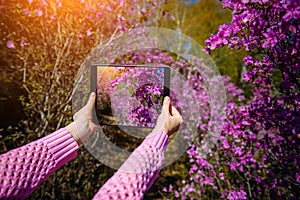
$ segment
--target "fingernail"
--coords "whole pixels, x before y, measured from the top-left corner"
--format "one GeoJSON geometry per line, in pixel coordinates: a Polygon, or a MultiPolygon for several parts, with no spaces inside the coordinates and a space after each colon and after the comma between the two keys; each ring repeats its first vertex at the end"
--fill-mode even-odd
{"type": "Polygon", "coordinates": [[[167,102],[171,99],[167,96],[166,95],[165,99],[167,102]]]}
{"type": "Polygon", "coordinates": [[[91,95],[91,97],[94,97],[95,96],[95,92],[92,92],[91,95]]]}

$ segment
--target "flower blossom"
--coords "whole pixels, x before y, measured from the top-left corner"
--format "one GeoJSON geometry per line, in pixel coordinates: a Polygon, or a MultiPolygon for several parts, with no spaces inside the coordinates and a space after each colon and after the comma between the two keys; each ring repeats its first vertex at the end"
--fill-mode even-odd
{"type": "Polygon", "coordinates": [[[11,49],[15,48],[14,42],[10,40],[9,41],[8,40],[6,44],[7,48],[11,49]]]}

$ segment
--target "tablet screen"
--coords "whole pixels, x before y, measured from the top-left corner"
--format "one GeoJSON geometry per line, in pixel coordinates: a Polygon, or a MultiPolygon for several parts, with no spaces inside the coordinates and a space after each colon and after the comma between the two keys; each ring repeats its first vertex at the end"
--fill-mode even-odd
{"type": "Polygon", "coordinates": [[[154,128],[157,118],[161,111],[162,103],[164,96],[169,96],[170,68],[166,67],[122,65],[104,65],[93,65],[91,73],[92,75],[91,81],[92,91],[96,90],[97,98],[95,106],[97,120],[101,126],[102,125],[144,127],[154,128]]]}

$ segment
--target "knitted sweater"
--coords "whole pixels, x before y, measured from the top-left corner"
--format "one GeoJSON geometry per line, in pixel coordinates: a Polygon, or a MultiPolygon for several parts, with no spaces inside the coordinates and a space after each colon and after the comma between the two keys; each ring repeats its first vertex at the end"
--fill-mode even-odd
{"type": "MultiPolygon", "coordinates": [[[[44,180],[57,169],[72,159],[77,155],[78,146],[72,135],[64,128],[58,130],[51,134],[45,137],[21,147],[10,151],[4,154],[0,155],[0,199],[24,199],[44,180]]],[[[151,133],[135,151],[130,156],[119,169],[100,189],[94,197],[94,199],[142,199],[144,194],[153,183],[163,162],[163,154],[169,138],[165,132],[160,131],[155,133],[151,133]]]]}

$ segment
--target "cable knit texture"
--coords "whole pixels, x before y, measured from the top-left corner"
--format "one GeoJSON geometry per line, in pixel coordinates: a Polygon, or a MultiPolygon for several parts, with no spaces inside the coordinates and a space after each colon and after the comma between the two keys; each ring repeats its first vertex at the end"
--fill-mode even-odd
{"type": "Polygon", "coordinates": [[[78,148],[77,144],[70,133],[65,129],[60,129],[45,137],[19,148],[10,151],[4,154],[0,155],[0,199],[24,199],[45,179],[61,166],[76,156],[78,148]]]}
{"type": "Polygon", "coordinates": [[[132,200],[139,199],[143,199],[144,194],[150,187],[153,183],[158,174],[161,167],[163,163],[164,155],[164,151],[166,146],[168,142],[168,137],[166,133],[161,131],[150,134],[143,142],[130,156],[120,168],[102,187],[94,197],[94,199],[128,199],[132,200]]]}
{"type": "MultiPolygon", "coordinates": [[[[76,156],[78,148],[77,144],[70,133],[65,129],[61,129],[49,135],[19,148],[0,155],[0,199],[24,199],[45,179],[57,169],[76,156]]],[[[165,132],[161,131],[149,134],[143,142],[130,156],[115,174],[103,186],[94,197],[94,199],[142,199],[144,194],[153,183],[163,163],[164,153],[165,148],[168,142],[168,137],[165,132]]]]}

